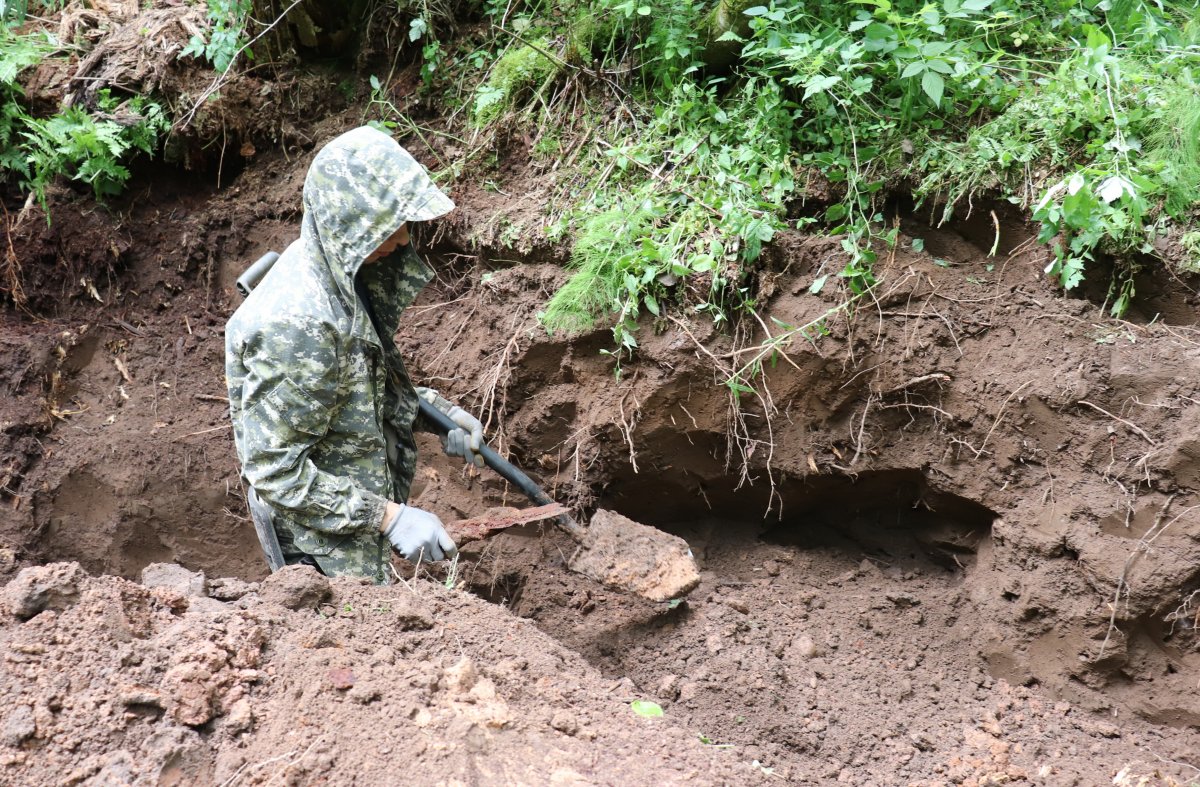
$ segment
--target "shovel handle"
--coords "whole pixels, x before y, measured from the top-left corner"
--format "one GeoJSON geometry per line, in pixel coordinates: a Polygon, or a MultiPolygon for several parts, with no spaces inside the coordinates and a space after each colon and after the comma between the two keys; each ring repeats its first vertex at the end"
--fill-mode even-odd
{"type": "MultiPolygon", "coordinates": [[[[531,500],[539,505],[547,505],[555,502],[524,472],[498,454],[485,443],[480,446],[479,454],[483,457],[485,464],[506,480],[515,485],[531,500]]],[[[423,399],[419,400],[420,413],[444,435],[460,427],[445,414],[423,399]]],[[[558,525],[576,540],[581,541],[584,536],[583,528],[568,515],[564,514],[554,518],[558,525]]]]}

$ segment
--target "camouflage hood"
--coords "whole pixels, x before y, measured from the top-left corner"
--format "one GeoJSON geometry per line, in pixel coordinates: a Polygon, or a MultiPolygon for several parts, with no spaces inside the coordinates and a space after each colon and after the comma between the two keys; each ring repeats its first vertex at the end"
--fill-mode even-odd
{"type": "MultiPolygon", "coordinates": [[[[444,215],[455,207],[452,201],[434,184],[422,166],[390,136],[372,127],[361,127],[338,136],[320,150],[309,169],[303,188],[304,217],[300,236],[308,258],[324,261],[342,302],[352,305],[352,333],[363,339],[375,335],[355,293],[354,280],[365,259],[406,222],[425,221],[444,215]]],[[[405,291],[392,294],[405,301],[386,304],[397,313],[412,302],[405,291]]]]}

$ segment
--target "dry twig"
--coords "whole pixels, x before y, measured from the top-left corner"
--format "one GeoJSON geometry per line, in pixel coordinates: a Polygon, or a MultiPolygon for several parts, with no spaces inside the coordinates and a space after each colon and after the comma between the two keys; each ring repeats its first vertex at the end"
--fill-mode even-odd
{"type": "Polygon", "coordinates": [[[1108,628],[1096,660],[1102,659],[1116,627],[1116,622],[1122,593],[1128,594],[1128,573],[1139,557],[1149,551],[1150,546],[1172,525],[1188,513],[1200,507],[1200,505],[1191,506],[1181,512],[1168,522],[1160,526],[1161,521],[1176,495],[1172,494],[1165,502],[1158,515],[1154,524],[1141,539],[1125,561],[1121,574],[1118,579],[1112,602],[1110,604],[1111,610],[1108,628]]]}
{"type": "Polygon", "coordinates": [[[1158,443],[1153,439],[1142,429],[1132,422],[1117,416],[1106,410],[1086,400],[1078,400],[1078,404],[1087,406],[1121,423],[1129,428],[1148,442],[1152,446],[1157,447],[1158,443]]]}

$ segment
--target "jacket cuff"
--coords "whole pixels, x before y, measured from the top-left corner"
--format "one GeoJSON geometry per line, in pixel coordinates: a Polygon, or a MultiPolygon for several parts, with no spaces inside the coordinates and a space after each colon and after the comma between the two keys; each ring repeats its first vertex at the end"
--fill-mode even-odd
{"type": "Polygon", "coordinates": [[[361,510],[364,521],[360,524],[363,532],[378,533],[386,511],[388,499],[370,492],[363,491],[364,505],[361,510]]]}

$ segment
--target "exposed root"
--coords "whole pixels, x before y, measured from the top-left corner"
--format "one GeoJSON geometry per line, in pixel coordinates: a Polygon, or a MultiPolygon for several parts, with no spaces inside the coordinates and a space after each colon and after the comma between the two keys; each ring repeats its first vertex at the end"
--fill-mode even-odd
{"type": "Polygon", "coordinates": [[[978,449],[971,448],[975,453],[976,460],[983,454],[987,443],[999,424],[1006,407],[1013,398],[1022,390],[1031,384],[1034,380],[1029,380],[1013,391],[1005,400],[999,409],[992,425],[978,449]]]}
{"type": "Polygon", "coordinates": [[[7,292],[17,306],[23,309],[28,301],[22,282],[23,277],[19,258],[14,248],[12,240],[16,222],[11,218],[6,206],[0,205],[4,211],[6,248],[4,252],[3,263],[0,267],[1,291],[7,292]]]}
{"type": "Polygon", "coordinates": [[[1200,505],[1189,506],[1165,524],[1160,524],[1176,495],[1171,495],[1164,504],[1158,515],[1154,524],[1141,539],[1127,558],[1117,582],[1113,597],[1110,603],[1110,617],[1107,631],[1096,658],[1102,659],[1113,634],[1117,628],[1116,624],[1121,598],[1124,593],[1127,599],[1129,594],[1128,573],[1140,556],[1148,552],[1152,544],[1177,521],[1189,512],[1198,509],[1200,505]]]}
{"type": "Polygon", "coordinates": [[[1117,416],[1102,408],[1086,400],[1079,400],[1077,403],[1091,408],[1096,411],[1109,417],[1124,425],[1147,441],[1152,446],[1156,446],[1159,444],[1146,433],[1143,429],[1132,422],[1117,416]]]}

